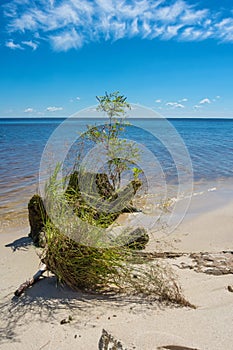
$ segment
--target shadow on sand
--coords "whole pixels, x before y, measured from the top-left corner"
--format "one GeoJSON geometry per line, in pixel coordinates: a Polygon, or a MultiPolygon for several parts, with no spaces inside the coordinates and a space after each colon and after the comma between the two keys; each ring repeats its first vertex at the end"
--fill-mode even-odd
{"type": "Polygon", "coordinates": [[[81,325],[90,323],[96,319],[96,314],[103,315],[107,312],[119,309],[126,308],[128,312],[137,313],[145,312],[148,308],[153,309],[163,308],[164,306],[158,305],[158,303],[150,302],[141,298],[127,297],[109,293],[104,295],[72,291],[69,287],[58,285],[56,276],[42,277],[37,283],[30,288],[20,297],[11,297],[13,293],[6,296],[4,300],[0,303],[0,312],[1,316],[0,325],[0,344],[12,342],[10,343],[18,342],[20,336],[29,323],[37,321],[42,322],[48,322],[52,324],[59,324],[64,317],[71,314],[74,319],[75,324],[81,325]]]}
{"type": "Polygon", "coordinates": [[[23,237],[22,237],[18,239],[17,239],[11,243],[5,245],[5,247],[9,247],[14,251],[22,249],[27,249],[28,247],[33,245],[33,242],[31,238],[27,236],[23,237]]]}

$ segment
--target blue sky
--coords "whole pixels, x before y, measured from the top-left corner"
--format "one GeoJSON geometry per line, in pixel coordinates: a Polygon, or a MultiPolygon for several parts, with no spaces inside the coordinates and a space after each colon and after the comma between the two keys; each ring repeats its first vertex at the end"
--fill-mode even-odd
{"type": "Polygon", "coordinates": [[[142,104],[154,109],[166,117],[233,117],[233,4],[231,0],[213,1],[176,0],[172,1],[162,0],[49,0],[2,0],[0,8],[1,31],[0,36],[0,117],[17,116],[25,117],[36,116],[68,116],[81,109],[97,103],[94,96],[118,90],[128,97],[129,102],[142,104]]]}

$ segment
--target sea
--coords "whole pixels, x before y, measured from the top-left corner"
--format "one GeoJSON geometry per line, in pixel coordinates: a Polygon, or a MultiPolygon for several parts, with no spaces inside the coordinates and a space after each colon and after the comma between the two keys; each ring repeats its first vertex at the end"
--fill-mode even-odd
{"type": "MultiPolygon", "coordinates": [[[[138,158],[134,165],[141,169],[148,181],[148,190],[165,191],[165,189],[179,186],[183,189],[177,194],[184,195],[186,190],[193,195],[200,195],[206,191],[216,191],[223,190],[232,196],[233,178],[233,119],[200,119],[182,118],[178,119],[142,118],[129,119],[129,124],[122,132],[120,138],[131,141],[138,153],[142,155],[142,159],[138,158]]],[[[105,120],[86,118],[76,118],[68,120],[64,118],[0,118],[0,210],[1,230],[10,225],[13,221],[24,224],[27,219],[27,204],[32,195],[40,191],[40,176],[43,176],[46,166],[45,159],[55,167],[57,161],[62,163],[66,172],[71,172],[72,168],[79,157],[81,135],[87,130],[87,126],[98,126],[102,131],[105,120]],[[54,152],[53,156],[48,152],[54,152]]],[[[88,144],[86,154],[90,170],[97,170],[103,167],[98,161],[99,149],[92,151],[93,145],[88,144]]],[[[129,150],[125,151],[119,153],[118,157],[130,157],[129,150]]]]}

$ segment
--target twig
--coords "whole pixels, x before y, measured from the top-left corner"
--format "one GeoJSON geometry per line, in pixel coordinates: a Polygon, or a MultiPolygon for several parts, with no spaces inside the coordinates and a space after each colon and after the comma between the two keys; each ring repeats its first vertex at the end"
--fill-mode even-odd
{"type": "Polygon", "coordinates": [[[39,350],[40,350],[47,346],[50,342],[50,339],[48,342],[39,348],[39,350]]]}
{"type": "Polygon", "coordinates": [[[20,287],[16,290],[14,294],[18,297],[28,288],[37,282],[39,279],[47,269],[47,267],[44,263],[41,267],[33,277],[29,280],[20,285],[20,287]]]}

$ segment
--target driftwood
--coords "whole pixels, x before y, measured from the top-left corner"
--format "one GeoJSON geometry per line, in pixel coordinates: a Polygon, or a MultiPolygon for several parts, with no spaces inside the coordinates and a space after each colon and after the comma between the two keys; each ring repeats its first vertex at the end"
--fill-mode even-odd
{"type": "Polygon", "coordinates": [[[44,263],[42,266],[33,277],[29,280],[20,285],[20,287],[16,290],[14,294],[18,297],[28,288],[37,282],[39,279],[47,269],[46,265],[44,263]]]}
{"type": "Polygon", "coordinates": [[[177,258],[185,255],[189,255],[188,253],[180,252],[148,252],[136,251],[135,250],[134,255],[142,257],[148,260],[159,259],[157,258],[166,259],[177,258]]]}
{"type": "Polygon", "coordinates": [[[162,259],[173,259],[181,257],[186,257],[191,259],[188,261],[181,261],[176,264],[177,267],[181,269],[191,269],[197,272],[201,273],[205,273],[211,275],[217,275],[215,276],[222,275],[233,274],[233,255],[231,249],[230,251],[212,252],[200,252],[196,253],[180,252],[145,252],[137,251],[133,252],[134,255],[142,257],[148,261],[161,258],[162,259]]]}
{"type": "MultiPolygon", "coordinates": [[[[98,346],[98,350],[127,350],[127,348],[123,347],[122,343],[114,337],[104,329],[103,328],[101,338],[99,339],[98,346]]],[[[130,350],[129,348],[128,350],[130,350]]]]}

